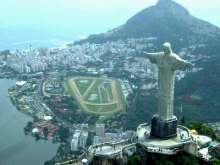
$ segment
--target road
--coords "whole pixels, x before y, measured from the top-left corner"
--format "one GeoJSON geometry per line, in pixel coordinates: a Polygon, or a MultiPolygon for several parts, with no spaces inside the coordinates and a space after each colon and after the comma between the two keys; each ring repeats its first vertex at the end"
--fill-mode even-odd
{"type": "MultiPolygon", "coordinates": [[[[54,116],[55,117],[57,121],[70,128],[71,129],[70,131],[74,129],[72,125],[73,124],[71,124],[63,119],[62,119],[52,111],[48,108],[47,107],[47,112],[50,116],[54,116]]],[[[42,96],[42,84],[43,80],[39,80],[38,84],[38,88],[37,97],[39,102],[40,102],[42,106],[45,105],[46,105],[42,96]]]]}

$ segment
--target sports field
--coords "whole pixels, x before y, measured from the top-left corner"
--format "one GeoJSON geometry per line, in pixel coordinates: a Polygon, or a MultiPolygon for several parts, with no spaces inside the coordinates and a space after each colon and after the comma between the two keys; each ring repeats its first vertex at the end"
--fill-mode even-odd
{"type": "Polygon", "coordinates": [[[105,78],[87,77],[73,77],[65,79],[66,90],[67,89],[69,93],[77,102],[78,107],[83,110],[89,113],[101,114],[102,118],[102,119],[106,119],[108,117],[113,115],[113,114],[125,109],[125,100],[123,95],[122,92],[120,84],[116,79],[105,78]]]}

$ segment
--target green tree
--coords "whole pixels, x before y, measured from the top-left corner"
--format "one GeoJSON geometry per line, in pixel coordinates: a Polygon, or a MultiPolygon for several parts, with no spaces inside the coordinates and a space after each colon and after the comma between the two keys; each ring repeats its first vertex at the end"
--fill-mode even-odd
{"type": "Polygon", "coordinates": [[[59,136],[61,141],[64,142],[66,141],[69,135],[69,129],[61,126],[59,130],[58,131],[59,136]]]}
{"type": "Polygon", "coordinates": [[[220,157],[220,148],[215,148],[215,147],[210,151],[210,155],[211,155],[217,159],[219,159],[220,157]]]}
{"type": "Polygon", "coordinates": [[[198,133],[199,134],[208,136],[215,140],[217,137],[214,131],[211,127],[205,125],[205,124],[198,122],[192,121],[188,123],[187,124],[186,126],[190,129],[195,129],[198,133]]]}
{"type": "Polygon", "coordinates": [[[40,139],[40,137],[38,133],[35,133],[34,136],[36,141],[39,141],[40,139]]]}
{"type": "Polygon", "coordinates": [[[141,164],[141,158],[139,154],[137,153],[136,153],[131,157],[129,157],[128,161],[128,165],[136,165],[141,164]]]}
{"type": "Polygon", "coordinates": [[[154,165],[175,165],[170,161],[168,161],[166,156],[161,156],[157,161],[156,159],[154,163],[156,164],[154,165]]]}
{"type": "Polygon", "coordinates": [[[30,121],[27,123],[27,126],[31,127],[33,123],[30,121]]]}
{"type": "Polygon", "coordinates": [[[185,156],[187,155],[182,155],[178,160],[178,164],[183,165],[197,165],[198,163],[198,161],[196,157],[191,155],[185,156]]]}
{"type": "Polygon", "coordinates": [[[213,162],[212,160],[212,165],[220,165],[220,160],[216,158],[214,158],[213,162]]]}
{"type": "Polygon", "coordinates": [[[181,116],[180,125],[183,125],[184,127],[185,123],[185,119],[186,118],[182,117],[181,116]]]}
{"type": "Polygon", "coordinates": [[[43,130],[43,133],[45,137],[47,137],[49,133],[49,131],[47,127],[46,126],[43,130]]]}

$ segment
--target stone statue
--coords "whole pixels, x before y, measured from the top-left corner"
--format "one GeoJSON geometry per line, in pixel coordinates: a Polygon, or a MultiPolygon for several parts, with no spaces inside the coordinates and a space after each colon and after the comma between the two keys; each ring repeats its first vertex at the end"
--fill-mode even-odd
{"type": "Polygon", "coordinates": [[[173,53],[172,54],[171,45],[168,43],[164,43],[163,46],[164,52],[154,53],[141,52],[142,55],[146,55],[152,63],[156,64],[158,67],[158,116],[160,119],[167,120],[173,118],[173,108],[174,90],[175,76],[175,72],[176,70],[180,70],[184,71],[189,67],[194,67],[191,63],[186,61],[182,59],[177,55],[173,53]]]}

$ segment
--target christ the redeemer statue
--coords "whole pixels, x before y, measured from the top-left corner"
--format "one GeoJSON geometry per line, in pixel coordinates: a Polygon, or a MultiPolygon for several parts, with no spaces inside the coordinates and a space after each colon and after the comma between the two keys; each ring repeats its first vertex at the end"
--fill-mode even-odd
{"type": "Polygon", "coordinates": [[[141,52],[141,54],[146,56],[149,58],[150,62],[156,64],[158,67],[158,112],[157,116],[158,120],[168,120],[174,118],[173,113],[173,106],[174,92],[175,76],[175,72],[176,70],[180,70],[184,71],[189,67],[194,67],[191,63],[186,61],[182,59],[177,55],[173,53],[172,54],[171,45],[168,43],[164,43],[163,46],[164,52],[154,53],[141,52]]]}

